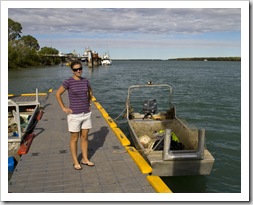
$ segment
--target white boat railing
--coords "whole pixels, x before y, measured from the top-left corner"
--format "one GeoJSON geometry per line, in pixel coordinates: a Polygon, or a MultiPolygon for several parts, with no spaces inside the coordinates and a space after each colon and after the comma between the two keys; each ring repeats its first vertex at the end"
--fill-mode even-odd
{"type": "Polygon", "coordinates": [[[8,107],[12,107],[11,106],[15,107],[16,110],[12,110],[12,115],[13,113],[14,120],[17,125],[18,129],[18,136],[15,136],[15,138],[12,138],[7,141],[12,142],[21,142],[23,135],[22,137],[22,132],[20,118],[20,111],[19,107],[21,106],[30,105],[36,105],[40,106],[39,99],[38,89],[36,87],[36,99],[33,101],[16,102],[11,99],[8,99],[8,107]]]}
{"type": "Polygon", "coordinates": [[[12,110],[12,115],[13,113],[14,120],[17,124],[18,130],[18,137],[15,139],[10,140],[13,141],[21,141],[22,134],[21,129],[20,116],[19,109],[19,105],[15,102],[13,100],[9,99],[8,102],[8,106],[14,106],[16,107],[16,111],[14,110],[12,110]]]}

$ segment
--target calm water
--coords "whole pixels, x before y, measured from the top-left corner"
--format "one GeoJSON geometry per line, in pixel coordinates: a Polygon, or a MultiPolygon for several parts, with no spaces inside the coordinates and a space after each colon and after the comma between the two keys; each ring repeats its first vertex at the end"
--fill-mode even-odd
{"type": "MultiPolygon", "coordinates": [[[[87,77],[90,81],[92,86],[94,95],[107,111],[114,120],[124,109],[128,87],[134,84],[143,84],[149,81],[156,83],[165,83],[171,85],[174,93],[173,100],[177,108],[177,115],[188,122],[188,124],[200,128],[206,128],[206,145],[214,157],[215,161],[211,175],[207,176],[171,177],[166,177],[162,178],[173,192],[184,193],[241,193],[241,81],[241,66],[240,62],[198,62],[190,61],[186,62],[168,61],[114,61],[110,67],[101,67],[90,69],[84,66],[83,75],[87,77]]],[[[39,88],[39,92],[46,92],[51,88],[56,89],[60,86],[63,80],[71,75],[70,68],[65,66],[56,66],[39,68],[41,67],[22,69],[9,71],[9,83],[8,92],[14,94],[35,92],[35,88],[39,88]]],[[[120,128],[128,135],[127,126],[126,122],[120,117],[117,121],[120,128]]]]}

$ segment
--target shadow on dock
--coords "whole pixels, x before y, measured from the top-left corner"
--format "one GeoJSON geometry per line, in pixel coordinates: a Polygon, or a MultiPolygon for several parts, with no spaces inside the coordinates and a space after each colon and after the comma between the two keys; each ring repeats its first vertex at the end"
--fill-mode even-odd
{"type": "MultiPolygon", "coordinates": [[[[89,139],[88,156],[89,154],[88,158],[92,158],[92,157],[95,153],[100,147],[103,147],[105,140],[106,136],[108,135],[109,131],[108,127],[104,126],[100,128],[100,130],[95,132],[89,133],[88,137],[90,138],[93,137],[92,139],[89,139]]],[[[79,162],[82,158],[82,153],[80,153],[78,157],[79,162]]]]}

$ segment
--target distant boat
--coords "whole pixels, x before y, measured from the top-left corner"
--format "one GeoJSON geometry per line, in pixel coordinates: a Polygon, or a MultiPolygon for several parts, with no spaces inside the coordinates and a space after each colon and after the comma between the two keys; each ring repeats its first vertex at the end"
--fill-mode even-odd
{"type": "Polygon", "coordinates": [[[204,61],[209,61],[206,59],[204,59],[204,61]]]}
{"type": "Polygon", "coordinates": [[[102,58],[101,63],[101,65],[111,65],[112,64],[112,60],[110,58],[109,54],[105,53],[102,58]]]}

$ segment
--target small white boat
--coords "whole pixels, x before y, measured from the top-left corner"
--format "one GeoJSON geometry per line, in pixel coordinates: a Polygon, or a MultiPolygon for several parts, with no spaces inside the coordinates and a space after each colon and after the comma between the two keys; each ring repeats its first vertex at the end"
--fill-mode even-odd
{"type": "MultiPolygon", "coordinates": [[[[33,138],[34,137],[33,130],[36,124],[41,118],[43,113],[43,109],[40,109],[40,105],[38,97],[38,91],[36,88],[35,100],[30,101],[22,100],[19,101],[17,100],[8,99],[8,136],[9,150],[12,149],[19,149],[19,151],[18,152],[23,154],[28,152],[30,146],[33,138]]],[[[35,98],[27,95],[16,97],[22,99],[33,98],[35,98]]]]}
{"type": "Polygon", "coordinates": [[[170,85],[164,84],[155,85],[150,82],[146,85],[134,85],[129,87],[126,105],[128,126],[130,134],[136,148],[152,168],[152,175],[163,176],[175,176],[198,175],[210,175],[215,160],[211,154],[207,149],[205,145],[205,129],[201,130],[190,128],[177,117],[175,105],[172,102],[172,89],[170,85]]]}
{"type": "Polygon", "coordinates": [[[111,65],[112,64],[112,60],[110,58],[109,54],[105,53],[103,56],[103,58],[101,60],[101,65],[111,65]]]}
{"type": "Polygon", "coordinates": [[[15,102],[10,99],[9,101],[8,99],[8,141],[11,142],[21,142],[23,139],[25,135],[29,133],[33,127],[34,123],[36,122],[36,118],[39,112],[39,104],[25,103],[15,102]]]}

